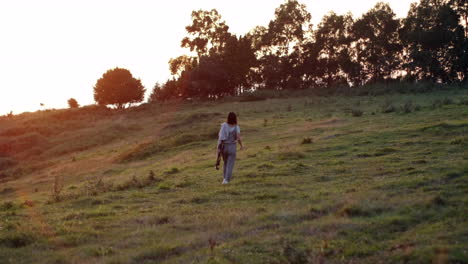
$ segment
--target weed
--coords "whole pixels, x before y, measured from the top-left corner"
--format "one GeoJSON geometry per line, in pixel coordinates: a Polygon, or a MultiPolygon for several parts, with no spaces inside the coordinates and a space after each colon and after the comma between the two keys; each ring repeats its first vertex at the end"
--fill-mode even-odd
{"type": "Polygon", "coordinates": [[[16,205],[15,203],[11,201],[6,201],[8,202],[3,202],[0,206],[0,211],[5,211],[10,210],[18,207],[16,205]]]}
{"type": "Polygon", "coordinates": [[[259,194],[254,197],[257,200],[262,200],[277,199],[278,197],[279,196],[275,194],[271,194],[266,193],[262,194],[259,194]]]}
{"type": "Polygon", "coordinates": [[[257,168],[260,169],[271,169],[275,167],[273,164],[269,163],[265,163],[258,165],[257,168]]]}
{"type": "Polygon", "coordinates": [[[287,263],[294,264],[303,264],[310,263],[309,258],[310,252],[307,250],[300,248],[290,241],[291,240],[282,239],[281,243],[282,245],[282,255],[287,261],[287,263]]]}
{"type": "Polygon", "coordinates": [[[301,152],[293,151],[283,151],[278,154],[280,160],[292,160],[301,159],[305,158],[305,154],[301,152]]]}
{"type": "Polygon", "coordinates": [[[0,246],[2,246],[12,248],[21,248],[33,243],[36,239],[37,238],[33,235],[29,233],[17,232],[13,232],[15,233],[10,233],[0,237],[0,246]]]}
{"type": "Polygon", "coordinates": [[[410,113],[414,111],[415,109],[415,107],[412,101],[410,100],[408,101],[406,101],[404,105],[402,107],[402,111],[405,113],[410,113]]]}
{"type": "Polygon", "coordinates": [[[392,102],[388,100],[386,100],[382,108],[382,113],[391,113],[396,111],[396,108],[392,102]]]}
{"type": "Polygon", "coordinates": [[[446,97],[442,100],[442,104],[445,105],[450,105],[454,103],[452,99],[447,97],[446,97]]]}
{"type": "Polygon", "coordinates": [[[313,143],[313,139],[310,137],[304,137],[302,140],[301,144],[309,144],[313,143]]]}
{"type": "Polygon", "coordinates": [[[459,102],[459,105],[468,105],[468,98],[461,98],[459,102]]]}
{"type": "Polygon", "coordinates": [[[167,190],[171,189],[170,185],[166,183],[161,183],[157,185],[157,188],[160,190],[167,190]]]}
{"type": "Polygon", "coordinates": [[[214,254],[214,248],[218,245],[219,245],[217,241],[213,238],[210,237],[208,240],[208,244],[210,249],[210,252],[213,257],[214,254]]]}
{"type": "Polygon", "coordinates": [[[438,99],[437,99],[433,101],[432,101],[431,105],[431,109],[435,110],[435,109],[439,108],[443,105],[442,100],[438,99]]]}
{"type": "Polygon", "coordinates": [[[108,256],[114,254],[115,252],[115,251],[112,247],[108,247],[101,246],[94,248],[90,248],[87,250],[87,254],[91,256],[100,257],[108,256]]]}
{"type": "Polygon", "coordinates": [[[263,126],[266,127],[267,127],[268,123],[268,119],[264,119],[264,121],[263,126]]]}
{"type": "Polygon", "coordinates": [[[155,173],[154,174],[153,170],[150,170],[148,174],[148,180],[150,181],[154,181],[156,180],[155,173]]]}
{"type": "Polygon", "coordinates": [[[131,263],[158,263],[172,256],[181,254],[182,253],[182,249],[178,247],[173,246],[161,245],[154,245],[156,246],[152,246],[144,251],[132,259],[135,260],[131,263]]]}
{"type": "Polygon", "coordinates": [[[51,196],[53,201],[55,202],[59,202],[62,198],[62,191],[64,187],[63,181],[58,175],[54,176],[54,181],[51,192],[51,196]]]}
{"type": "Polygon", "coordinates": [[[172,174],[175,174],[180,172],[180,171],[177,167],[173,167],[165,171],[165,174],[170,174],[168,175],[172,174]]]}
{"type": "Polygon", "coordinates": [[[451,140],[450,144],[453,145],[459,145],[463,143],[464,142],[464,138],[463,138],[459,137],[461,138],[456,138],[451,140]]]}

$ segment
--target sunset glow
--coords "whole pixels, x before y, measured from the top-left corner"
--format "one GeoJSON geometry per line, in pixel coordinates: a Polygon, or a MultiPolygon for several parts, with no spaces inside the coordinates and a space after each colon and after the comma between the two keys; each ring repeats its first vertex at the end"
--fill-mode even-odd
{"type": "MultiPolygon", "coordinates": [[[[102,0],[98,1],[85,0],[81,1],[43,0],[0,1],[0,116],[10,111],[17,113],[42,109],[67,107],[67,100],[73,96],[81,105],[93,104],[93,86],[106,70],[116,67],[122,67],[130,70],[134,77],[140,78],[148,94],[156,82],[162,82],[169,78],[168,60],[185,52],[180,46],[180,41],[185,35],[185,26],[189,24],[192,10],[216,8],[230,27],[231,32],[241,35],[258,25],[267,25],[274,15],[274,11],[284,0],[234,1],[205,0],[199,1],[186,1],[178,0],[167,2],[143,0],[131,1],[102,0]]],[[[314,0],[299,1],[305,4],[312,15],[312,23],[317,26],[324,14],[332,10],[338,13],[352,12],[355,17],[372,8],[377,1],[373,0],[343,1],[337,0],[322,1],[314,0]]],[[[393,0],[388,2],[398,17],[405,16],[412,0],[393,0]]]]}

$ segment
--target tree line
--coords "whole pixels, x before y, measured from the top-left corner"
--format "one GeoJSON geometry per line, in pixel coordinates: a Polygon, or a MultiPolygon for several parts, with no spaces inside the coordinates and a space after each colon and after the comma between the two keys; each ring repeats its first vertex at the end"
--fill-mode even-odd
{"type": "MultiPolygon", "coordinates": [[[[274,17],[267,26],[257,26],[245,35],[239,36],[231,33],[228,26],[216,9],[192,11],[191,24],[186,26],[187,36],[181,40],[181,46],[189,50],[188,54],[173,58],[168,62],[172,77],[164,83],[155,85],[148,101],[160,101],[174,99],[205,98],[216,98],[239,95],[247,91],[266,89],[277,90],[315,88],[356,87],[375,82],[406,81],[428,81],[438,83],[466,83],[468,79],[468,2],[464,0],[422,0],[412,4],[406,17],[398,19],[389,4],[380,2],[357,19],[350,13],[341,15],[331,12],[324,16],[316,28],[312,27],[311,16],[305,5],[296,0],[287,0],[275,10],[274,17]]],[[[126,81],[138,92],[128,92],[129,100],[123,100],[115,93],[104,93],[106,81],[104,74],[95,87],[95,100],[115,104],[122,108],[125,104],[143,100],[144,89],[141,83],[122,69],[117,68],[108,72],[118,71],[119,78],[130,75],[131,79],[126,81]]]]}
{"type": "Polygon", "coordinates": [[[468,78],[468,42],[467,21],[468,3],[463,0],[422,0],[418,3],[412,3],[406,18],[398,19],[388,4],[380,2],[356,20],[350,13],[342,15],[331,12],[325,15],[315,30],[310,23],[311,17],[305,6],[296,0],[287,0],[275,10],[274,18],[266,27],[258,26],[243,36],[237,36],[229,32],[229,27],[216,10],[200,10],[192,12],[192,23],[186,27],[187,35],[181,42],[181,46],[190,50],[194,56],[183,55],[169,60],[169,66],[173,77],[163,84],[155,85],[150,100],[163,100],[179,98],[216,98],[228,95],[238,95],[249,89],[299,89],[321,87],[332,87],[337,85],[360,86],[368,83],[397,80],[419,81],[423,80],[441,83],[466,82],[468,78]]]}

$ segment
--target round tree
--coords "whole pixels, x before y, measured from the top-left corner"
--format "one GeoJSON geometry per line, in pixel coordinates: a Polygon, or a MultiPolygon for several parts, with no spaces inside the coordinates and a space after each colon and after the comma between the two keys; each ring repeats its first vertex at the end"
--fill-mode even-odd
{"type": "Polygon", "coordinates": [[[97,82],[94,88],[94,100],[100,105],[115,105],[119,109],[124,109],[126,105],[143,101],[145,90],[139,79],[135,79],[127,69],[120,68],[116,68],[107,71],[97,82]]]}
{"type": "Polygon", "coordinates": [[[79,108],[79,105],[76,99],[72,98],[71,98],[67,101],[70,108],[79,108]]]}

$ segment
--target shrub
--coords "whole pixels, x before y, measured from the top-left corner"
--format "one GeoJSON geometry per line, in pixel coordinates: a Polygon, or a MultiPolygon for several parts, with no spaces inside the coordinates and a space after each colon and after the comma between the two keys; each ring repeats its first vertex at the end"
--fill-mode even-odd
{"type": "MultiPolygon", "coordinates": [[[[6,158],[0,157],[0,171],[14,166],[18,163],[16,161],[11,158],[6,158]]],[[[1,175],[0,177],[1,179],[1,175]]]]}
{"type": "Polygon", "coordinates": [[[290,160],[306,158],[304,154],[300,152],[290,151],[287,151],[279,153],[279,159],[282,160],[290,160]]]}
{"type": "Polygon", "coordinates": [[[396,110],[396,108],[391,101],[386,101],[383,106],[382,109],[382,113],[388,113],[395,112],[396,110]]]}
{"type": "Polygon", "coordinates": [[[452,145],[458,145],[463,143],[463,138],[454,138],[456,139],[452,139],[450,143],[452,145]]]}
{"type": "Polygon", "coordinates": [[[305,137],[304,139],[303,137],[301,144],[311,144],[313,141],[314,140],[310,137],[305,137]]]}
{"type": "Polygon", "coordinates": [[[443,99],[442,102],[443,105],[449,105],[453,104],[453,100],[450,98],[447,97],[443,99]]]}
{"type": "Polygon", "coordinates": [[[287,263],[296,264],[310,263],[310,259],[309,258],[310,252],[295,245],[290,241],[288,240],[283,240],[282,243],[282,255],[286,260],[287,258],[287,263]]]}
{"type": "Polygon", "coordinates": [[[70,108],[79,108],[79,105],[76,99],[72,98],[71,98],[67,101],[70,108]]]}
{"type": "Polygon", "coordinates": [[[431,105],[431,108],[434,109],[438,108],[442,106],[442,101],[439,99],[437,99],[433,101],[431,105]]]}
{"type": "Polygon", "coordinates": [[[12,201],[7,201],[0,205],[0,211],[5,211],[10,210],[14,208],[16,208],[16,207],[15,203],[11,202],[12,201]]]}
{"type": "Polygon", "coordinates": [[[176,167],[173,167],[168,170],[164,172],[167,174],[175,174],[181,171],[176,167]]]}
{"type": "Polygon", "coordinates": [[[402,108],[402,111],[405,113],[410,113],[414,111],[414,106],[412,101],[410,100],[406,102],[405,103],[402,108]]]}
{"type": "Polygon", "coordinates": [[[3,246],[11,248],[21,248],[33,243],[35,241],[35,237],[31,234],[27,233],[18,233],[14,233],[5,235],[5,236],[0,237],[0,246],[3,246]]]}
{"type": "Polygon", "coordinates": [[[166,183],[161,183],[157,185],[157,188],[160,190],[169,190],[170,188],[170,186],[166,183]]]}
{"type": "Polygon", "coordinates": [[[353,109],[351,110],[352,116],[356,117],[359,117],[363,115],[363,111],[359,109],[353,109]]]}

